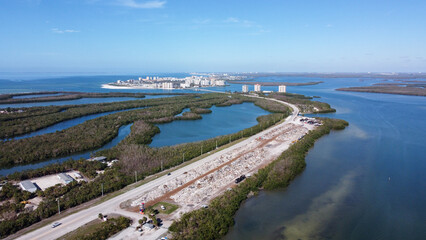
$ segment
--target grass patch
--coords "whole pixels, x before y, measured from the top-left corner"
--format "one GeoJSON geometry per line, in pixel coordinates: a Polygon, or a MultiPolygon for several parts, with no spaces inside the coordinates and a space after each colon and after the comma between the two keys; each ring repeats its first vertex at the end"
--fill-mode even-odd
{"type": "Polygon", "coordinates": [[[130,220],[124,217],[114,216],[110,216],[110,218],[105,222],[99,219],[96,219],[71,232],[68,233],[57,239],[64,240],[70,240],[93,239],[106,239],[122,230],[126,228],[130,225],[130,220]]]}
{"type": "Polygon", "coordinates": [[[173,212],[174,211],[179,208],[178,206],[170,203],[164,202],[160,202],[152,206],[153,209],[157,209],[161,214],[169,214],[173,212]],[[165,208],[165,210],[161,209],[161,206],[164,206],[165,208]]]}

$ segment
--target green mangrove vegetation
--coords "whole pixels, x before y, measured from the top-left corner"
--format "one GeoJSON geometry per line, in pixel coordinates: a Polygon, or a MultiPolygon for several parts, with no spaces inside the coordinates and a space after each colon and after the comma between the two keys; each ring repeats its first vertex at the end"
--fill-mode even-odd
{"type": "MultiPolygon", "coordinates": [[[[143,98],[147,95],[171,95],[167,93],[127,93],[119,92],[97,93],[76,92],[60,91],[54,91],[50,92],[33,92],[27,93],[5,94],[0,94],[0,104],[13,104],[20,103],[43,102],[57,101],[74,100],[84,98],[99,98],[120,97],[124,97],[143,98]],[[30,96],[32,95],[41,95],[36,97],[18,98],[13,98],[19,96],[30,96]],[[58,95],[51,95],[56,94],[58,95]]],[[[175,93],[172,95],[186,95],[186,93],[175,93]]]]}
{"type": "MultiPolygon", "coordinates": [[[[174,104],[176,97],[171,97],[170,99],[166,98],[139,100],[105,103],[76,105],[52,106],[27,108],[22,108],[20,112],[15,112],[8,114],[0,114],[0,138],[10,138],[35,131],[52,125],[64,121],[76,118],[93,114],[137,108],[170,104],[174,104]]],[[[186,99],[190,99],[194,98],[194,95],[180,97],[179,100],[183,101],[186,99]]]]}

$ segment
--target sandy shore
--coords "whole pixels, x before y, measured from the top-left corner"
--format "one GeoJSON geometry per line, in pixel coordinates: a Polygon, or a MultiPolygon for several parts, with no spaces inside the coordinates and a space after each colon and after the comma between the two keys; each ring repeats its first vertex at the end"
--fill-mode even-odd
{"type": "MultiPolygon", "coordinates": [[[[107,84],[103,84],[102,83],[101,88],[108,89],[163,89],[161,88],[150,88],[139,86],[131,86],[133,87],[125,86],[115,86],[107,84]]],[[[164,89],[167,90],[171,90],[169,89],[164,89]]]]}

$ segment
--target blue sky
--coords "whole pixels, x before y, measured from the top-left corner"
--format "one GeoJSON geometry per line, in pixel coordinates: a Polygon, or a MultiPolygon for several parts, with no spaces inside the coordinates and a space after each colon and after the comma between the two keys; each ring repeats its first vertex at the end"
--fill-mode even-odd
{"type": "Polygon", "coordinates": [[[248,0],[58,0],[0,0],[0,72],[97,72],[120,73],[212,71],[317,72],[426,72],[426,1],[374,1],[280,0],[252,1],[248,0]]]}

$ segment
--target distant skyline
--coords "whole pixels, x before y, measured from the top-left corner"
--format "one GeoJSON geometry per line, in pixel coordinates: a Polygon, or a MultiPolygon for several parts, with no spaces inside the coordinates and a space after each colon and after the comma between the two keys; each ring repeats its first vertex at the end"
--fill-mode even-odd
{"type": "Polygon", "coordinates": [[[426,1],[373,1],[319,1],[315,0],[299,1],[272,0],[264,1],[236,0],[147,0],[0,0],[0,72],[106,72],[111,73],[194,72],[426,72],[426,1]]]}

